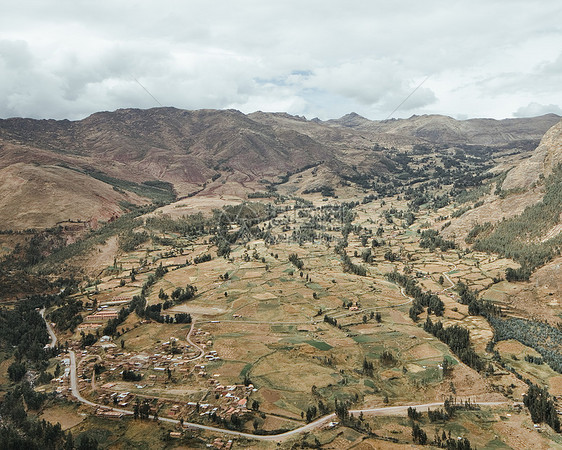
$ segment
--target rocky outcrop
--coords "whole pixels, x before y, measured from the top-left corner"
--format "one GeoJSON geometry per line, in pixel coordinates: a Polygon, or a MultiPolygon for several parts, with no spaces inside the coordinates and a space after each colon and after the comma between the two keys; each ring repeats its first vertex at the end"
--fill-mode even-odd
{"type": "Polygon", "coordinates": [[[562,121],[560,121],[548,130],[542,139],[539,145],[533,153],[531,157],[519,164],[510,171],[502,185],[502,190],[525,189],[530,187],[539,180],[541,175],[547,177],[557,165],[562,163],[562,121]]]}

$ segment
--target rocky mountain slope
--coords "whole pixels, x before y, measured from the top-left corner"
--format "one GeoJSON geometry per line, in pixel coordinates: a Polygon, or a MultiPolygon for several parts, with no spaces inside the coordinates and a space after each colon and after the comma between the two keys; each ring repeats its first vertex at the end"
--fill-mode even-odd
{"type": "Polygon", "coordinates": [[[558,164],[562,164],[562,121],[560,121],[549,129],[541,140],[540,144],[529,158],[512,169],[508,174],[502,186],[503,190],[522,189],[526,189],[538,181],[541,175],[545,177],[551,174],[553,170],[558,164]]]}

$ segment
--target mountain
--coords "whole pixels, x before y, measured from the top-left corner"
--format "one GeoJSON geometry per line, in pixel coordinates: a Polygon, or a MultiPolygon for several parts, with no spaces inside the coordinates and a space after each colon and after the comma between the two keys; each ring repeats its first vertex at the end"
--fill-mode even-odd
{"type": "Polygon", "coordinates": [[[139,204],[151,201],[171,201],[172,197],[230,195],[245,197],[247,193],[278,186],[288,192],[323,191],[325,187],[351,186],[371,179],[386,183],[396,176],[406,176],[398,161],[392,161],[398,151],[409,151],[417,145],[429,148],[471,144],[488,145],[492,148],[530,141],[536,144],[544,132],[559,118],[555,114],[529,119],[512,119],[501,121],[482,119],[459,121],[445,116],[415,116],[409,119],[372,121],[353,113],[333,121],[310,120],[284,113],[255,113],[246,115],[236,110],[205,110],[189,111],[172,108],[156,108],[148,110],[130,109],[96,113],[80,121],[37,120],[18,118],[0,120],[0,194],[0,229],[20,229],[52,226],[63,220],[107,219],[126,210],[128,204],[139,204]],[[287,184],[290,176],[306,173],[287,184]]]}
{"type": "Polygon", "coordinates": [[[3,175],[0,187],[3,197],[0,203],[0,229],[51,226],[64,218],[88,219],[95,214],[102,218],[121,211],[120,203],[143,203],[145,183],[158,181],[170,183],[178,196],[185,196],[201,190],[219,177],[238,187],[234,190],[257,190],[262,177],[273,181],[280,175],[325,161],[335,166],[333,152],[309,137],[289,129],[272,130],[269,126],[257,123],[238,111],[182,111],[171,108],[148,110],[125,110],[97,113],[81,121],[14,119],[0,120],[0,171],[3,175]],[[35,212],[35,203],[44,207],[42,213],[35,212]]]}
{"type": "Polygon", "coordinates": [[[442,115],[429,115],[413,116],[407,119],[392,119],[380,121],[371,121],[353,113],[336,120],[326,121],[331,126],[341,126],[364,132],[393,134],[421,139],[432,143],[461,144],[495,146],[524,141],[535,141],[541,138],[545,131],[559,121],[560,117],[555,114],[547,114],[540,117],[497,120],[491,119],[480,119],[458,120],[442,115]]]}
{"type": "Polygon", "coordinates": [[[198,185],[213,177],[220,170],[232,170],[245,173],[252,177],[274,176],[285,170],[289,170],[326,158],[326,151],[316,143],[289,130],[275,134],[267,127],[254,122],[238,111],[182,111],[171,108],[160,108],[151,110],[121,110],[111,113],[97,113],[81,121],[35,121],[24,119],[11,119],[0,122],[0,137],[3,141],[32,147],[34,155],[20,152],[19,157],[12,155],[10,162],[29,162],[30,157],[35,156],[40,162],[58,160],[80,168],[101,170],[111,176],[137,182],[149,179],[158,179],[172,182],[181,195],[186,195],[198,185]]]}
{"type": "Polygon", "coordinates": [[[54,165],[45,165],[18,163],[0,169],[0,212],[0,229],[5,230],[12,229],[53,227],[62,222],[100,220],[106,221],[122,213],[118,205],[122,202],[141,204],[147,202],[134,193],[125,191],[116,191],[108,184],[71,169],[54,165]]]}

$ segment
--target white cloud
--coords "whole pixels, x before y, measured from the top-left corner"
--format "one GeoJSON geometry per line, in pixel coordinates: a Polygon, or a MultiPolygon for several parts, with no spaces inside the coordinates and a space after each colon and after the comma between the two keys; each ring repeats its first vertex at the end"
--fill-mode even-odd
{"type": "Polygon", "coordinates": [[[534,102],[530,102],[527,106],[523,106],[519,108],[513,113],[514,117],[532,117],[552,113],[562,116],[562,109],[560,106],[552,104],[547,105],[541,104],[534,102]]]}
{"type": "Polygon", "coordinates": [[[354,111],[374,119],[384,119],[428,74],[430,79],[405,102],[395,115],[439,113],[457,116],[506,117],[526,103],[562,105],[561,89],[562,56],[560,52],[562,4],[557,0],[544,0],[539,8],[529,2],[508,0],[447,3],[440,0],[393,2],[367,2],[356,0],[267,2],[255,0],[201,2],[174,0],[162,0],[157,3],[132,1],[40,0],[13,3],[0,17],[0,118],[16,115],[35,117],[80,118],[99,110],[158,105],[134,80],[133,76],[163,104],[187,109],[236,107],[247,113],[256,110],[280,110],[328,119],[354,111]]]}

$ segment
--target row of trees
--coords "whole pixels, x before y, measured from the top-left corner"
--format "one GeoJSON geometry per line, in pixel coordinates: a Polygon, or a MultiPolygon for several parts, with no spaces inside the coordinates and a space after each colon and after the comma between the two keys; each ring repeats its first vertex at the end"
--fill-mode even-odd
{"type": "Polygon", "coordinates": [[[488,316],[488,320],[494,329],[494,341],[498,341],[512,339],[516,340],[540,353],[544,360],[551,368],[559,373],[562,373],[562,330],[546,323],[517,318],[502,318],[494,316],[488,316]]]}
{"type": "Polygon", "coordinates": [[[470,336],[468,330],[458,325],[454,325],[445,329],[441,321],[433,323],[428,315],[424,326],[424,330],[432,334],[449,346],[452,351],[466,364],[476,370],[479,371],[483,370],[485,365],[483,360],[478,355],[471,347],[470,336]]]}
{"type": "Polygon", "coordinates": [[[55,323],[57,328],[61,331],[69,330],[73,332],[78,325],[82,322],[82,317],[80,313],[83,309],[83,301],[72,298],[68,298],[66,302],[62,304],[62,306],[52,311],[47,318],[55,323]]]}
{"type": "Polygon", "coordinates": [[[421,234],[420,247],[428,249],[433,252],[437,247],[441,249],[441,251],[445,251],[457,248],[456,243],[452,240],[446,240],[441,237],[437,231],[432,229],[424,230],[421,234]]]}
{"type": "Polygon", "coordinates": [[[414,298],[413,304],[409,311],[409,315],[412,320],[416,322],[418,319],[418,315],[424,311],[424,308],[427,308],[428,315],[432,313],[438,316],[442,316],[444,312],[444,304],[440,298],[435,294],[423,291],[415,279],[404,274],[401,274],[396,271],[386,274],[386,279],[403,287],[406,294],[414,298]]]}
{"type": "MultiPolygon", "coordinates": [[[[408,416],[412,422],[412,437],[414,442],[423,445],[430,444],[440,448],[445,448],[449,450],[469,450],[472,448],[469,440],[463,437],[455,439],[451,435],[451,431],[447,434],[444,430],[441,434],[437,428],[434,435],[433,441],[429,442],[427,434],[417,422],[422,419],[422,414],[417,411],[416,408],[410,407],[408,410],[408,416]]],[[[447,422],[453,415],[455,410],[460,409],[477,409],[477,406],[467,401],[463,404],[458,404],[450,398],[444,401],[444,408],[440,408],[436,410],[432,410],[428,409],[428,417],[431,422],[447,422]]]]}
{"type": "Polygon", "coordinates": [[[128,230],[127,232],[120,235],[119,238],[119,248],[125,252],[129,252],[133,251],[140,245],[144,243],[149,240],[150,236],[146,231],[135,232],[132,230],[128,230]]]}
{"type": "Polygon", "coordinates": [[[466,284],[461,281],[457,283],[455,288],[459,296],[459,304],[468,305],[468,311],[470,315],[480,315],[487,318],[492,317],[490,316],[498,317],[502,315],[502,310],[491,301],[478,299],[478,292],[470,290],[466,284]]]}
{"type": "Polygon", "coordinates": [[[59,424],[54,425],[44,420],[39,420],[32,415],[28,415],[27,410],[37,411],[43,404],[47,398],[46,394],[36,393],[28,383],[23,382],[17,385],[5,394],[0,404],[0,416],[2,420],[0,424],[0,447],[7,449],[27,449],[32,450],[55,449],[69,449],[80,448],[80,445],[76,445],[70,432],[65,433],[59,424]]]}
{"type": "Polygon", "coordinates": [[[555,405],[546,388],[540,388],[533,384],[531,384],[524,398],[524,405],[528,408],[534,423],[547,423],[555,432],[560,432],[560,420],[559,420],[555,405]]]}
{"type": "Polygon", "coordinates": [[[300,259],[296,253],[293,253],[289,255],[288,259],[298,270],[302,270],[304,266],[304,262],[300,259]]]}
{"type": "Polygon", "coordinates": [[[15,361],[9,369],[10,378],[14,381],[20,380],[26,372],[31,366],[42,373],[47,368],[48,360],[57,349],[44,350],[45,345],[49,340],[45,323],[38,310],[54,299],[50,296],[45,297],[36,295],[19,301],[14,309],[0,308],[0,348],[8,357],[13,354],[15,361]]]}

